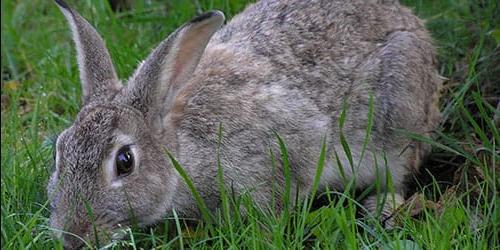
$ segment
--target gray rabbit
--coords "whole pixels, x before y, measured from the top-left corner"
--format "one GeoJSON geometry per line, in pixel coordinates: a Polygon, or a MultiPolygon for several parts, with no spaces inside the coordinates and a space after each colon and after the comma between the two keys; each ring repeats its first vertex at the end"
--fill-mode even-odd
{"type": "Polygon", "coordinates": [[[345,189],[346,179],[356,179],[354,188],[364,190],[390,173],[391,184],[382,181],[382,193],[373,193],[362,202],[368,211],[375,212],[378,205],[383,206],[382,218],[388,219],[395,208],[402,203],[405,192],[404,178],[417,171],[429,149],[428,145],[410,139],[398,131],[403,130],[427,136],[437,127],[440,115],[437,103],[441,81],[436,69],[435,49],[422,21],[395,1],[287,0],[263,0],[249,6],[223,27],[224,15],[218,11],[212,11],[195,18],[178,29],[159,45],[138,68],[124,86],[118,78],[103,40],[92,26],[61,0],[56,0],[58,5],[69,22],[76,46],[83,94],[83,106],[73,125],[59,135],[56,144],[56,167],[48,186],[51,208],[50,226],[58,232],[66,247],[73,248],[83,245],[82,239],[90,240],[132,223],[132,215],[140,227],[154,224],[175,210],[183,217],[200,217],[200,212],[191,193],[165,153],[171,152],[189,175],[209,209],[216,210],[220,202],[217,174],[217,156],[219,152],[225,184],[239,195],[251,189],[251,197],[261,206],[270,206],[275,186],[282,187],[285,179],[281,163],[273,171],[271,151],[278,160],[280,152],[276,134],[280,135],[287,145],[290,163],[292,197],[305,198],[311,190],[323,139],[326,139],[328,157],[319,182],[319,191],[345,189]],[[349,143],[353,165],[340,142],[339,117],[344,109],[347,113],[342,130],[349,143]],[[371,97],[373,101],[373,124],[366,152],[362,154],[367,130],[371,97]],[[222,142],[218,153],[218,128],[223,127],[222,142]],[[384,204],[377,204],[377,196],[389,193],[384,204]]]}

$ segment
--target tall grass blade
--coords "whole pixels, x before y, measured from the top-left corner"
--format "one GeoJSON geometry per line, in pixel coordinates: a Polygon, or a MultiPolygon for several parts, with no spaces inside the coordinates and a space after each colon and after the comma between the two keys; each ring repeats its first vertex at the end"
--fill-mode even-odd
{"type": "Polygon", "coordinates": [[[202,216],[206,223],[208,228],[212,230],[213,219],[210,212],[198,191],[197,191],[195,186],[193,182],[189,176],[186,172],[171,153],[167,150],[166,149],[166,153],[169,158],[170,159],[172,164],[176,170],[182,178],[193,196],[202,216]]]}

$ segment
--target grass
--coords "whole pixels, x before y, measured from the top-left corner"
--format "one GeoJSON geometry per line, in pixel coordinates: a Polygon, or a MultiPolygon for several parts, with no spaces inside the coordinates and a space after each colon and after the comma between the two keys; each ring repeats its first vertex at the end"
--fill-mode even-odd
{"type": "MultiPolygon", "coordinates": [[[[322,248],[432,249],[498,249],[500,214],[498,208],[499,171],[500,83],[500,9],[498,1],[448,0],[402,0],[403,4],[412,7],[416,14],[425,19],[439,49],[440,74],[447,77],[441,105],[444,116],[436,138],[432,139],[409,135],[433,145],[433,153],[413,185],[416,193],[398,218],[400,225],[392,231],[383,230],[376,221],[359,216],[360,207],[351,192],[340,193],[331,191],[323,195],[323,206],[310,211],[313,202],[307,201],[286,213],[277,214],[256,206],[248,196],[232,198],[229,192],[222,199],[222,209],[211,217],[212,223],[191,223],[176,216],[153,228],[127,230],[128,239],[108,247],[151,248],[305,248],[322,248]],[[241,217],[236,208],[245,207],[248,216],[241,217]]],[[[71,124],[81,105],[80,90],[74,50],[66,24],[58,9],[51,1],[1,0],[1,122],[1,247],[7,249],[33,249],[61,248],[61,244],[51,238],[47,226],[48,214],[45,187],[52,168],[52,153],[49,145],[51,136],[71,124]]],[[[86,0],[72,3],[101,33],[105,39],[120,77],[127,78],[139,61],[160,41],[176,28],[202,10],[217,8],[223,10],[229,18],[243,9],[246,0],[180,1],[137,1],[132,8],[114,12],[106,1],[86,0]]],[[[274,157],[286,157],[286,146],[282,143],[282,154],[274,157]]],[[[318,166],[324,163],[318,158],[318,166]]]]}

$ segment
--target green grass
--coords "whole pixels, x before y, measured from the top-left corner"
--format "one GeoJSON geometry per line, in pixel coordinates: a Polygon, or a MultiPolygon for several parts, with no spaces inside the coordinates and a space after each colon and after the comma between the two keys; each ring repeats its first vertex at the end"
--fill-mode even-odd
{"type": "MultiPolygon", "coordinates": [[[[354,198],[357,194],[329,192],[322,195],[325,204],[314,210],[309,209],[312,203],[308,201],[285,213],[277,214],[256,206],[249,197],[244,196],[233,199],[228,192],[222,199],[222,208],[217,214],[209,215],[211,224],[186,221],[175,216],[154,228],[127,231],[128,239],[116,244],[133,248],[265,248],[326,248],[427,249],[498,249],[500,216],[497,190],[500,186],[499,170],[500,118],[500,6],[496,0],[473,1],[457,0],[403,0],[404,4],[414,9],[415,13],[425,19],[439,49],[440,74],[450,79],[445,84],[441,106],[444,116],[437,138],[431,139],[410,135],[433,145],[433,152],[414,188],[426,201],[420,203],[423,210],[409,209],[418,215],[412,216],[402,211],[397,229],[386,231],[375,221],[358,215],[362,209],[354,198]],[[244,206],[248,216],[242,217],[237,211],[244,206]]],[[[34,249],[61,248],[60,243],[51,239],[47,223],[48,214],[45,187],[52,168],[52,155],[49,137],[71,124],[81,105],[80,90],[74,49],[66,23],[56,6],[51,1],[39,0],[1,0],[1,59],[2,65],[1,100],[1,247],[7,249],[34,249]]],[[[151,1],[147,3],[135,3],[132,9],[114,13],[106,1],[86,0],[72,3],[101,33],[106,41],[120,77],[125,79],[153,47],[177,27],[201,10],[220,9],[230,18],[245,7],[245,0],[183,1],[151,1]]],[[[282,154],[273,157],[286,157],[286,145],[282,144],[282,154]]],[[[324,163],[320,157],[318,167],[324,163]]]]}

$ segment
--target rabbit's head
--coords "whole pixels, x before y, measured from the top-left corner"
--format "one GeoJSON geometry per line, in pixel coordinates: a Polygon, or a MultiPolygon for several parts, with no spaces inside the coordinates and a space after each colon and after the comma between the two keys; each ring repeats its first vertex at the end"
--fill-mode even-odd
{"type": "Polygon", "coordinates": [[[195,69],[211,36],[222,25],[224,18],[223,13],[216,11],[209,12],[188,22],[173,33],[155,49],[139,67],[124,87],[118,79],[107,50],[102,39],[92,26],[62,1],[56,1],[70,25],[77,51],[84,105],[72,126],[63,131],[58,137],[56,144],[56,166],[48,185],[48,194],[51,201],[50,225],[63,240],[66,247],[74,248],[82,245],[84,240],[92,242],[106,240],[119,226],[151,224],[161,218],[170,207],[173,192],[178,182],[178,176],[165,156],[164,145],[175,147],[175,139],[163,124],[169,113],[177,93],[184,85],[195,69]]]}

